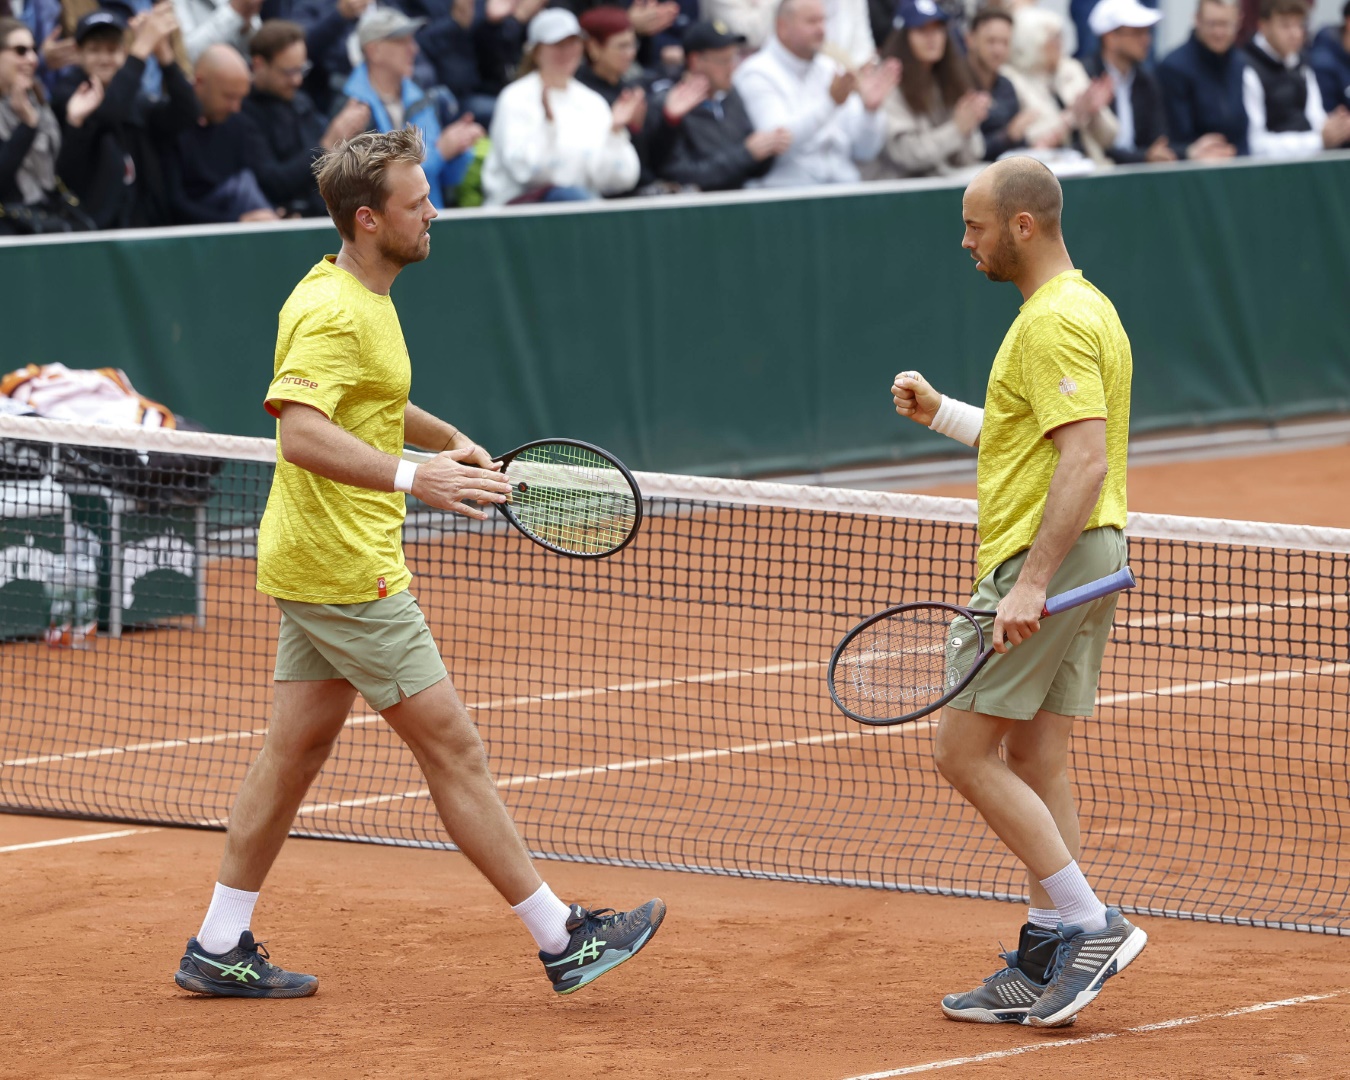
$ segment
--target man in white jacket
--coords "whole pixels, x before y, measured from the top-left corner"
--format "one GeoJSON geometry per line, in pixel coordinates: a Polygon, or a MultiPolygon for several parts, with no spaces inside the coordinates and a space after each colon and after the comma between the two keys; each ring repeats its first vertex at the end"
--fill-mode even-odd
{"type": "Polygon", "coordinates": [[[783,127],[792,133],[792,144],[760,183],[765,187],[857,182],[860,178],[858,163],[873,160],[881,149],[885,138],[885,120],[879,109],[899,81],[900,66],[894,59],[868,66],[856,73],[844,69],[821,52],[826,36],[826,13],[822,0],[782,0],[778,10],[774,36],[738,69],[734,81],[757,131],[783,127]]]}

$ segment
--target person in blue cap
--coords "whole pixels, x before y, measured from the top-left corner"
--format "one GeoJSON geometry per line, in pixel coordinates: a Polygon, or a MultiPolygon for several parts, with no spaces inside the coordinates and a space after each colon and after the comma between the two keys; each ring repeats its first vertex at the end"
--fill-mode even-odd
{"type": "Polygon", "coordinates": [[[976,88],[968,62],[948,31],[949,14],[933,0],[899,0],[892,31],[882,45],[881,56],[899,61],[901,73],[899,86],[888,95],[883,106],[886,123],[885,143],[879,157],[862,168],[867,180],[946,175],[982,161],[985,150],[981,127],[991,108],[991,95],[976,88]]]}

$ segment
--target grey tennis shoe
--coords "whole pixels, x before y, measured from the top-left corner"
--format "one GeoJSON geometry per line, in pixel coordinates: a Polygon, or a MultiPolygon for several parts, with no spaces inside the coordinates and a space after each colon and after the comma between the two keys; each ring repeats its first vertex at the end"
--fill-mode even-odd
{"type": "Polygon", "coordinates": [[[1049,980],[1044,992],[1026,1015],[1026,1024],[1038,1027],[1059,1027],[1071,1023],[1078,1013],[1100,993],[1107,979],[1119,973],[1139,955],[1147,943],[1147,934],[1124,917],[1118,908],[1111,907],[1106,910],[1107,926],[1102,932],[1090,933],[1077,927],[1068,927],[1061,930],[1064,941],[1049,972],[1049,980]]]}
{"type": "Polygon", "coordinates": [[[1038,1001],[1045,989],[1044,985],[1032,981],[1018,966],[1018,954],[1015,950],[999,954],[1006,963],[1005,967],[985,978],[981,986],[967,992],[947,995],[942,999],[941,1008],[945,1015],[952,1020],[984,1024],[1007,1023],[1021,1024],[1032,1006],[1038,1001]]]}

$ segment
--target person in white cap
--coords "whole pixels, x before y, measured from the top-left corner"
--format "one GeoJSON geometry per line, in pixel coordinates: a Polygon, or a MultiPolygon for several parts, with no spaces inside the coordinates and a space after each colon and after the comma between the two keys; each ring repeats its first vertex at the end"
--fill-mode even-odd
{"type": "Polygon", "coordinates": [[[575,79],[583,54],[582,30],[574,13],[557,7],[540,12],[528,23],[522,75],[501,91],[491,125],[491,146],[481,175],[487,204],[582,200],[631,191],[639,179],[640,163],[628,131],[646,100],[641,88],[624,89],[610,107],[604,98],[575,79]]]}
{"type": "Polygon", "coordinates": [[[1135,0],[1099,0],[1089,15],[1089,27],[1098,39],[1100,50],[1083,57],[1083,67],[1092,78],[1109,77],[1113,90],[1111,108],[1119,124],[1114,141],[1103,148],[1108,157],[1120,164],[1175,161],[1179,155],[1169,142],[1165,107],[1161,89],[1155,77],[1142,66],[1148,57],[1152,43],[1152,28],[1161,18],[1161,13],[1135,0]]]}

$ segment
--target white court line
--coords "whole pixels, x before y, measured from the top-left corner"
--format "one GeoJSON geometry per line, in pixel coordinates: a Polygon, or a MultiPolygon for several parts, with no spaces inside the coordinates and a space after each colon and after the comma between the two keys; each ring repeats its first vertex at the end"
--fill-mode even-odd
{"type": "Polygon", "coordinates": [[[1063,1040],[1037,1042],[1007,1049],[854,1076],[847,1080],[881,1080],[997,1060],[1045,1050],[1083,1045],[1110,1040],[1125,1035],[1138,1035],[1298,1005],[1340,997],[1350,992],[1343,990],[1267,1002],[1222,1012],[1184,1017],[1112,1032],[1104,1032],[1082,1037],[1063,1040]]]}
{"type": "Polygon", "coordinates": [[[1291,681],[1328,675],[1335,676],[1350,674],[1350,663],[1332,663],[1328,662],[1309,669],[1266,671],[1228,679],[1176,684],[1137,691],[1125,692],[1099,696],[1097,706],[1105,707],[1123,703],[1202,692],[1226,687],[1291,681]]]}
{"type": "MultiPolygon", "coordinates": [[[[486,711],[545,701],[570,701],[616,693],[639,692],[680,685],[722,682],[749,676],[786,673],[824,665],[824,661],[809,661],[764,666],[748,669],[730,669],[665,679],[628,682],[606,686],[493,699],[466,705],[470,711],[486,711]]],[[[0,768],[12,768],[206,744],[263,737],[266,733],[266,727],[252,730],[100,748],[1,761],[0,768]]],[[[348,725],[370,724],[381,720],[378,714],[367,713],[349,718],[348,725]]]]}
{"type": "Polygon", "coordinates": [[[0,853],[28,850],[112,839],[157,831],[155,828],[138,828],[95,834],[88,834],[70,837],[0,847],[0,853]]]}
{"type": "Polygon", "coordinates": [[[1282,601],[1225,605],[1193,612],[1177,612],[1147,616],[1141,616],[1125,620],[1124,625],[1131,628],[1166,628],[1206,618],[1218,619],[1255,617],[1282,610],[1301,610],[1340,606],[1350,601],[1346,594],[1299,594],[1282,601]]]}

